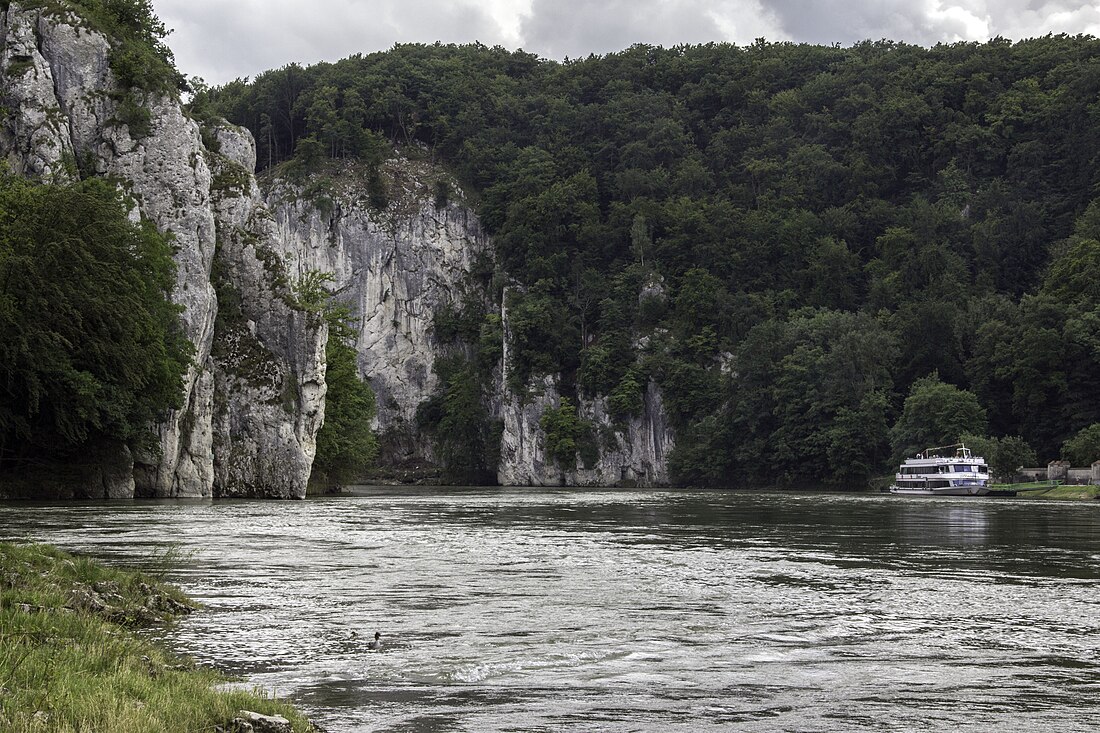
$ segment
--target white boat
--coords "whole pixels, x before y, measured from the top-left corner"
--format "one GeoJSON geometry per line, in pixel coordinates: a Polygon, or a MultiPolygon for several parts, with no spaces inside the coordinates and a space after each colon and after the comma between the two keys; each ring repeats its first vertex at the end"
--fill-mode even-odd
{"type": "Polygon", "coordinates": [[[895,476],[895,482],[889,489],[889,493],[911,495],[936,496],[981,496],[989,493],[989,469],[984,459],[973,455],[962,443],[927,449],[914,457],[904,460],[895,476]]]}

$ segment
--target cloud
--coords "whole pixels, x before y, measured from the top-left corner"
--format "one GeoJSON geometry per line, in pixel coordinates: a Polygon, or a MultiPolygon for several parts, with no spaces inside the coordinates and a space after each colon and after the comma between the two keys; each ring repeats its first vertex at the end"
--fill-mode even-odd
{"type": "Polygon", "coordinates": [[[989,21],[984,2],[942,2],[938,0],[878,0],[874,2],[848,2],[844,0],[766,0],[767,7],[774,13],[787,36],[798,41],[827,44],[836,43],[848,44],[863,40],[890,39],[931,46],[940,41],[983,40],[989,38],[989,21]]]}
{"type": "MultiPolygon", "coordinates": [[[[403,42],[472,42],[477,39],[490,45],[518,40],[490,11],[494,5],[473,0],[290,0],[236,0],[230,4],[221,0],[154,0],[155,11],[173,32],[167,40],[184,75],[198,75],[215,84],[293,63],[311,64],[323,60],[334,61],[352,54],[384,50],[403,42]]],[[[506,23],[509,15],[497,9],[497,15],[506,23]]]]}
{"type": "Polygon", "coordinates": [[[994,16],[992,34],[1014,39],[1040,36],[1049,33],[1065,33],[1070,35],[1085,34],[1100,36],[1100,6],[1093,2],[1029,0],[1012,0],[1007,10],[994,16]]]}
{"type": "Polygon", "coordinates": [[[717,4],[703,0],[607,0],[600,2],[585,0],[533,0],[530,13],[523,18],[521,25],[522,40],[526,50],[554,59],[583,57],[593,53],[604,53],[621,50],[637,43],[671,46],[683,43],[700,43],[725,40],[725,34],[719,25],[713,7],[717,4]]]}
{"type": "Polygon", "coordinates": [[[785,35],[796,40],[817,43],[850,43],[867,39],[876,40],[884,38],[929,46],[940,42],[981,41],[997,36],[1018,40],[1053,33],[1100,34],[1100,7],[1087,0],[886,0],[851,2],[840,0],[764,0],[766,8],[772,12],[785,35]]]}
{"type": "Polygon", "coordinates": [[[1016,40],[1053,33],[1100,35],[1100,5],[1091,0],[632,0],[278,0],[153,0],[157,13],[175,33],[168,39],[182,72],[217,84],[295,62],[308,64],[387,49],[400,42],[482,43],[526,50],[548,58],[580,57],[622,50],[636,43],[672,45],[723,40],[745,45],[757,38],[829,44],[884,38],[923,45],[964,40],[982,41],[997,35],[1016,40]]]}

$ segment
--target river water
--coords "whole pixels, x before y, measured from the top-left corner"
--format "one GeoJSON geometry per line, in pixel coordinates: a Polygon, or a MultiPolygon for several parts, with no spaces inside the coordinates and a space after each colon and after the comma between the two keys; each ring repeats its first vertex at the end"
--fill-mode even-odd
{"type": "Polygon", "coordinates": [[[293,699],[329,731],[853,731],[860,730],[1095,731],[1100,713],[1100,503],[755,493],[473,489],[362,489],[355,496],[292,502],[150,502],[47,505],[0,504],[0,539],[34,539],[117,563],[146,566],[171,547],[184,558],[167,576],[208,607],[163,633],[165,642],[199,660],[241,675],[248,683],[293,699]],[[380,653],[365,647],[377,629],[384,636],[380,653]]]}

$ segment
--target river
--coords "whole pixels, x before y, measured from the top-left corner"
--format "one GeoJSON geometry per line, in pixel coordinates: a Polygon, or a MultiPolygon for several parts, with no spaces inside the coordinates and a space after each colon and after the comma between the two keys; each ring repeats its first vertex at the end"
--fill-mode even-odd
{"type": "Polygon", "coordinates": [[[290,502],[135,502],[34,505],[0,503],[0,539],[34,539],[116,563],[153,567],[168,549],[179,556],[168,577],[208,607],[162,633],[168,645],[293,700],[332,733],[367,731],[855,731],[860,730],[1087,731],[1100,719],[1100,504],[978,499],[935,499],[868,495],[512,489],[363,488],[353,496],[290,502]],[[376,630],[383,635],[380,653],[365,647],[376,630]]]}

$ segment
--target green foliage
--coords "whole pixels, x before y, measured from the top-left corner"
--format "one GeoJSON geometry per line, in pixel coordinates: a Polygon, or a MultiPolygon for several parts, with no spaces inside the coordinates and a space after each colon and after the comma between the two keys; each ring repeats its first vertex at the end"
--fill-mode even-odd
{"type": "Polygon", "coordinates": [[[577,466],[578,453],[585,467],[591,466],[597,456],[595,452],[595,440],[591,423],[580,418],[577,414],[575,404],[567,397],[561,397],[558,407],[547,407],[540,419],[540,425],[545,436],[545,445],[546,455],[556,462],[563,470],[572,470],[577,466]]]}
{"type": "Polygon", "coordinates": [[[1018,468],[1035,466],[1038,460],[1034,450],[1019,436],[1008,436],[1001,438],[989,438],[971,434],[960,435],[960,441],[970,449],[973,455],[985,458],[991,472],[993,480],[1004,483],[1012,482],[1018,477],[1018,468]]]}
{"type": "Polygon", "coordinates": [[[510,290],[506,297],[511,338],[509,350],[509,370],[506,378],[513,391],[520,393],[533,375],[554,373],[562,370],[568,362],[568,352],[558,346],[563,342],[562,333],[566,331],[572,332],[572,325],[568,317],[565,305],[549,292],[549,283],[544,281],[541,286],[527,293],[510,290]]]}
{"type": "MultiPolygon", "coordinates": [[[[1082,428],[1100,421],[1099,205],[1090,201],[1100,183],[1100,134],[1094,121],[1100,41],[1086,36],[1050,36],[1013,44],[1000,39],[923,48],[882,40],[845,48],[759,42],[743,48],[722,43],[666,49],[648,46],[562,64],[495,47],[413,44],[306,68],[294,64],[201,93],[202,103],[252,130],[268,167],[291,157],[304,140],[313,158],[358,156],[376,167],[380,150],[395,142],[445,163],[476,201],[508,283],[508,386],[521,395],[538,377],[555,374],[568,391],[612,397],[619,415],[637,408],[630,370],[657,380],[678,432],[676,463],[691,481],[830,482],[847,485],[888,467],[891,425],[907,393],[930,373],[976,397],[996,435],[1019,435],[1046,457],[1082,428]],[[849,361],[822,333],[857,342],[858,356],[849,361]],[[860,375],[853,389],[838,388],[853,371],[860,375]]],[[[367,180],[373,207],[389,204],[380,176],[367,180]]]]}
{"type": "Polygon", "coordinates": [[[181,310],[167,299],[175,280],[170,241],[147,222],[135,224],[128,219],[129,204],[111,183],[96,179],[66,185],[40,185],[7,175],[0,177],[0,391],[0,462],[7,464],[46,458],[62,458],[91,441],[106,438],[153,448],[152,424],[170,408],[181,408],[182,377],[189,365],[191,346],[181,332],[177,317],[181,310]]]}
{"type": "MultiPolygon", "coordinates": [[[[710,409],[722,427],[713,431],[727,442],[725,466],[741,480],[769,484],[835,484],[855,487],[879,470],[887,453],[887,430],[891,408],[888,396],[892,388],[892,369],[899,348],[895,339],[877,320],[863,314],[807,310],[788,321],[769,320],[752,329],[732,360],[738,377],[723,387],[721,381],[711,388],[710,406],[698,405],[694,410],[710,409]]],[[[690,475],[705,475],[717,469],[709,466],[694,466],[682,456],[678,458],[679,469],[690,475]]]]}
{"type": "Polygon", "coordinates": [[[1100,458],[1100,423],[1095,423],[1079,431],[1079,432],[1062,445],[1061,455],[1063,459],[1068,461],[1075,466],[1090,466],[1100,458]]]}
{"type": "Polygon", "coordinates": [[[627,372],[608,396],[608,405],[612,415],[622,418],[638,415],[642,412],[644,406],[643,395],[644,388],[641,376],[638,371],[632,369],[627,372]]]}
{"type": "MultiPolygon", "coordinates": [[[[309,270],[294,285],[293,289],[299,307],[312,312],[323,313],[334,307],[331,303],[331,293],[326,285],[335,281],[335,277],[330,273],[326,273],[319,270],[309,270]]],[[[337,321],[338,328],[343,322],[337,321]]]]}
{"type": "Polygon", "coordinates": [[[387,208],[389,204],[389,194],[385,183],[376,165],[369,170],[367,183],[368,201],[372,208],[381,211],[387,208]]]}
{"type": "Polygon", "coordinates": [[[897,458],[915,454],[927,448],[955,444],[964,434],[985,434],[987,415],[974,394],[941,381],[938,374],[932,374],[914,382],[906,399],[900,416],[891,431],[892,450],[897,458]]]}
{"type": "Polygon", "coordinates": [[[173,94],[188,89],[184,77],[175,69],[173,54],[164,40],[170,32],[156,15],[151,0],[67,0],[97,28],[112,40],[111,63],[112,70],[125,89],[134,89],[156,94],[173,94]]]}
{"type": "Polygon", "coordinates": [[[316,479],[329,486],[340,486],[353,481],[376,461],[378,454],[378,441],[371,427],[376,411],[375,396],[368,383],[359,377],[356,351],[330,330],[330,336],[326,349],[326,383],[325,422],[317,437],[317,450],[313,467],[316,479]]]}
{"type": "Polygon", "coordinates": [[[452,193],[452,188],[450,182],[445,179],[437,179],[433,185],[433,205],[438,209],[445,208],[449,203],[452,193]]]}
{"type": "Polygon", "coordinates": [[[447,479],[452,482],[466,484],[494,482],[500,447],[500,426],[491,421],[486,405],[484,384],[481,372],[475,363],[461,356],[454,356],[436,360],[434,369],[440,380],[440,390],[418,407],[417,416],[418,424],[432,435],[447,479]]]}
{"type": "Polygon", "coordinates": [[[294,290],[298,304],[307,310],[324,314],[329,331],[326,346],[326,380],[325,421],[317,436],[317,449],[314,460],[311,484],[330,488],[344,485],[356,479],[377,461],[379,450],[378,439],[371,427],[377,411],[375,396],[369,384],[359,376],[356,351],[353,346],[356,333],[356,322],[347,306],[333,301],[326,285],[334,280],[332,275],[315,270],[307,272],[295,285],[294,290]]]}

